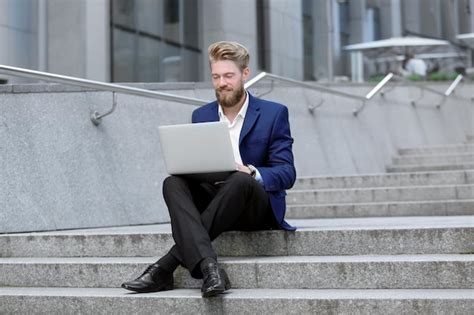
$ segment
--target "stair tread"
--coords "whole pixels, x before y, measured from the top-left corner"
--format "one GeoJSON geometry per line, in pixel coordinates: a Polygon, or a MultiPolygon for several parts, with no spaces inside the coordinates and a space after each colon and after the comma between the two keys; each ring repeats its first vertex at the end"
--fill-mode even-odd
{"type": "MultiPolygon", "coordinates": [[[[454,261],[463,262],[474,262],[474,254],[400,254],[398,255],[353,255],[331,256],[271,256],[249,257],[219,257],[219,261],[224,264],[253,264],[258,263],[262,264],[283,263],[371,263],[396,262],[450,262],[454,261]]],[[[33,264],[37,265],[42,264],[149,264],[155,261],[157,257],[8,257],[6,258],[0,258],[0,264],[33,264]]]]}
{"type": "MultiPolygon", "coordinates": [[[[459,300],[463,299],[474,300],[473,290],[469,289],[232,289],[219,297],[223,299],[258,299],[262,298],[269,299],[374,299],[399,299],[403,300],[422,299],[448,299],[459,300]]],[[[0,287],[0,296],[51,296],[66,297],[70,296],[79,297],[111,297],[147,299],[152,298],[191,298],[202,299],[199,289],[176,289],[169,291],[141,294],[135,294],[120,288],[75,288],[53,287],[0,287]]]]}
{"type": "MultiPolygon", "coordinates": [[[[383,201],[352,203],[354,204],[348,203],[317,203],[301,204],[297,204],[287,205],[287,208],[293,208],[313,206],[316,207],[341,206],[345,206],[352,205],[356,206],[373,205],[384,205],[403,204],[401,205],[408,204],[428,204],[451,203],[470,203],[474,202],[474,199],[443,199],[441,200],[413,200],[405,201],[407,200],[397,201],[383,201]]],[[[474,215],[474,209],[473,212],[474,215]]]]}
{"type": "MultiPolygon", "coordinates": [[[[310,219],[288,219],[289,222],[299,228],[296,232],[303,230],[328,230],[381,229],[410,229],[419,228],[423,229],[432,228],[469,228],[474,227],[474,216],[417,216],[395,217],[374,217],[352,218],[332,218],[310,219]]],[[[171,224],[156,224],[154,225],[146,225],[98,228],[75,230],[67,230],[43,232],[7,234],[1,234],[0,238],[5,237],[33,237],[37,236],[41,237],[52,236],[83,236],[106,235],[152,234],[171,234],[171,224]]],[[[262,233],[267,233],[272,231],[266,231],[262,233]]],[[[240,232],[231,232],[235,234],[240,232]]]]}
{"type": "Polygon", "coordinates": [[[451,153],[447,153],[427,154],[423,154],[403,155],[396,155],[392,157],[395,158],[409,158],[407,159],[414,158],[421,158],[446,157],[454,157],[459,156],[463,157],[466,156],[470,157],[474,157],[474,150],[472,151],[463,152],[451,153]]]}
{"type": "Polygon", "coordinates": [[[422,189],[441,188],[445,188],[468,187],[474,187],[474,184],[448,184],[446,185],[424,185],[402,186],[396,186],[374,187],[369,187],[347,188],[328,188],[318,189],[320,188],[314,189],[304,189],[292,190],[288,191],[288,194],[298,193],[313,192],[331,192],[350,191],[354,191],[385,190],[394,190],[401,189],[405,190],[414,189],[422,189]]]}
{"type": "Polygon", "coordinates": [[[317,175],[313,176],[302,176],[298,177],[298,180],[319,179],[329,179],[353,178],[374,177],[394,177],[399,176],[404,177],[415,176],[432,175],[436,175],[440,174],[441,175],[449,173],[456,174],[474,173],[474,170],[447,170],[443,171],[423,171],[417,172],[385,173],[377,173],[355,174],[328,176],[317,175]]]}

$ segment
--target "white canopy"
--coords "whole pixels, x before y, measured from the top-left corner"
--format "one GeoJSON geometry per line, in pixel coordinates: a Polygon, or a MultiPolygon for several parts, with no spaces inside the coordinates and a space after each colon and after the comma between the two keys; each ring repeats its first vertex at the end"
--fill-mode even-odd
{"type": "Polygon", "coordinates": [[[465,34],[461,34],[457,35],[457,38],[463,40],[474,40],[474,33],[467,33],[465,34]]]}
{"type": "Polygon", "coordinates": [[[449,42],[444,40],[440,40],[411,36],[404,37],[394,37],[387,39],[350,45],[344,47],[345,50],[350,51],[351,55],[351,65],[352,81],[357,82],[363,82],[364,61],[363,54],[369,55],[372,54],[372,61],[375,58],[388,57],[392,57],[392,58],[400,53],[405,54],[409,52],[414,53],[416,51],[419,53],[431,51],[437,47],[435,46],[449,46],[449,42]]]}
{"type": "Polygon", "coordinates": [[[369,42],[360,43],[346,46],[343,48],[346,50],[356,51],[372,49],[383,48],[403,47],[424,46],[438,46],[449,45],[449,42],[444,40],[438,40],[426,38],[409,36],[407,37],[394,37],[387,39],[369,42]]]}
{"type": "Polygon", "coordinates": [[[458,39],[462,41],[465,44],[469,45],[471,48],[474,47],[474,33],[467,33],[465,34],[460,34],[456,36],[457,38],[458,39]]]}

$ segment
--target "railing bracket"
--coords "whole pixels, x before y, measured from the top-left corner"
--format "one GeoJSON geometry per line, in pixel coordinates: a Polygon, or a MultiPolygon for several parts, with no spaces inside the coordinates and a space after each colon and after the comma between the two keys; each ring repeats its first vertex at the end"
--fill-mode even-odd
{"type": "Polygon", "coordinates": [[[117,103],[116,97],[116,93],[114,92],[112,92],[113,100],[112,104],[112,108],[107,112],[103,114],[100,114],[96,111],[92,112],[90,118],[92,122],[95,126],[98,126],[101,122],[103,117],[104,117],[110,114],[115,110],[117,103]]]}
{"type": "Polygon", "coordinates": [[[353,110],[353,114],[356,118],[361,110],[362,112],[362,109],[365,107],[366,103],[365,101],[362,101],[362,105],[358,108],[353,110]]]}

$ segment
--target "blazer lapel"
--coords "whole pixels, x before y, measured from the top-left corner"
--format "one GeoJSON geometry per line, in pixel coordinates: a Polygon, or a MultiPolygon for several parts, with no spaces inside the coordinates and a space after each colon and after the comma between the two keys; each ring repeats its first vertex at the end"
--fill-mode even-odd
{"type": "Polygon", "coordinates": [[[216,102],[210,107],[209,114],[209,121],[219,121],[218,106],[219,106],[217,102],[216,102]]]}
{"type": "Polygon", "coordinates": [[[243,140],[247,135],[250,131],[256,122],[260,114],[260,109],[259,105],[255,99],[250,94],[248,94],[249,100],[248,108],[247,110],[245,118],[243,124],[239,140],[239,145],[241,144],[243,140]]]}

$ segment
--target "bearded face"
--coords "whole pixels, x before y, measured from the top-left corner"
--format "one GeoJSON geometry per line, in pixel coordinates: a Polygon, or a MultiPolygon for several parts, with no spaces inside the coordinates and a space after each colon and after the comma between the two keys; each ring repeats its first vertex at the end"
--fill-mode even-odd
{"type": "Polygon", "coordinates": [[[216,97],[220,105],[224,107],[232,107],[238,104],[239,102],[243,97],[245,93],[243,82],[239,82],[238,86],[232,87],[227,87],[227,86],[220,88],[216,88],[215,91],[216,97]]]}
{"type": "Polygon", "coordinates": [[[242,103],[245,95],[244,83],[249,74],[248,68],[241,70],[235,62],[227,60],[222,60],[211,63],[212,82],[214,87],[217,100],[223,108],[230,108],[238,105],[242,103]]]}

